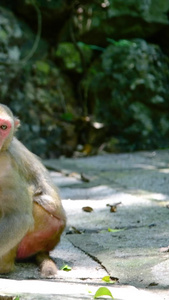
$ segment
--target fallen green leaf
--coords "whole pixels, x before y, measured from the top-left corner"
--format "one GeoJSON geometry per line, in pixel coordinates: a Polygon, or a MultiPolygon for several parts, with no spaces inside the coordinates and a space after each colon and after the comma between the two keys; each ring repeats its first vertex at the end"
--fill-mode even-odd
{"type": "Polygon", "coordinates": [[[66,271],[71,271],[72,268],[70,266],[66,265],[64,265],[61,269],[61,270],[66,271]]]}
{"type": "Polygon", "coordinates": [[[110,276],[105,276],[102,278],[102,282],[103,281],[107,283],[114,283],[116,282],[112,280],[111,281],[110,276]]]}
{"type": "Polygon", "coordinates": [[[114,298],[111,293],[109,289],[105,287],[100,287],[96,292],[94,296],[94,299],[99,297],[106,296],[110,296],[113,300],[114,298]]]}

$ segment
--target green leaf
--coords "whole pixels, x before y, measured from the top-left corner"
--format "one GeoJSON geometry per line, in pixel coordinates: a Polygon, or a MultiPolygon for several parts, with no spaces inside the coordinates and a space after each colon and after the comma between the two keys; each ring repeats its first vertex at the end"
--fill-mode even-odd
{"type": "Polygon", "coordinates": [[[50,70],[50,67],[48,63],[41,61],[36,61],[36,68],[40,71],[46,74],[48,74],[50,70]]]}
{"type": "Polygon", "coordinates": [[[94,299],[99,297],[106,296],[104,295],[109,296],[113,299],[114,299],[114,298],[111,293],[109,289],[105,287],[100,287],[96,292],[94,296],[94,299]]]}
{"type": "Polygon", "coordinates": [[[73,114],[69,112],[64,113],[62,114],[62,118],[67,121],[72,121],[73,119],[73,114]]]}
{"type": "Polygon", "coordinates": [[[64,265],[61,269],[61,270],[66,271],[67,271],[67,272],[72,270],[72,268],[70,266],[66,265],[64,265]]]}
{"type": "Polygon", "coordinates": [[[110,276],[104,276],[102,279],[102,281],[105,281],[107,283],[115,283],[115,281],[112,281],[110,278],[110,276]]]}
{"type": "Polygon", "coordinates": [[[105,49],[96,45],[89,45],[89,47],[93,50],[95,50],[103,52],[105,49]]]}

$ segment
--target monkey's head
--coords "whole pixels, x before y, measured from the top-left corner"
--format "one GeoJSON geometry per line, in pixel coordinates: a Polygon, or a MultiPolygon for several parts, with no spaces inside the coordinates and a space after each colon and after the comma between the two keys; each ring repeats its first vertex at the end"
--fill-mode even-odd
{"type": "Polygon", "coordinates": [[[0,151],[5,151],[9,146],[12,140],[14,133],[18,127],[19,127],[20,123],[19,119],[15,118],[13,115],[13,114],[10,109],[6,106],[2,104],[0,104],[0,151]]]}

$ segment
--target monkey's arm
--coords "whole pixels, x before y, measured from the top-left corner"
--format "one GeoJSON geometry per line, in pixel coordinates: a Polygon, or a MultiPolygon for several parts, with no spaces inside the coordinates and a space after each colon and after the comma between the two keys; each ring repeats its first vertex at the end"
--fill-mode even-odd
{"type": "Polygon", "coordinates": [[[61,202],[57,188],[53,185],[48,171],[43,165],[38,157],[31,152],[19,141],[14,137],[11,144],[10,149],[10,153],[15,159],[20,170],[23,170],[24,175],[27,181],[32,185],[33,191],[33,200],[42,206],[50,213],[58,218],[63,217],[64,211],[62,207],[61,202]]]}
{"type": "Polygon", "coordinates": [[[18,171],[13,160],[11,159],[10,155],[4,153],[0,155],[0,164],[1,168],[0,177],[0,256],[2,256],[8,251],[17,245],[27,232],[31,228],[33,224],[32,207],[32,201],[29,194],[26,183],[21,176],[18,171]]]}
{"type": "Polygon", "coordinates": [[[27,232],[30,227],[30,216],[28,215],[22,215],[17,212],[11,212],[11,213],[2,217],[0,221],[0,257],[4,255],[16,246],[21,240],[27,232]]]}

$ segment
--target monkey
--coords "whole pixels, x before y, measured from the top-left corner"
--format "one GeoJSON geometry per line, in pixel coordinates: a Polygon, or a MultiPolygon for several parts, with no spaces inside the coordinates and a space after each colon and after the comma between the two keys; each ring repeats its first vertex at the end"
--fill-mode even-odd
{"type": "Polygon", "coordinates": [[[10,108],[3,104],[0,104],[0,274],[9,273],[13,271],[15,267],[15,262],[29,258],[34,258],[40,269],[40,275],[46,278],[55,277],[57,273],[57,267],[54,261],[50,258],[49,253],[59,242],[62,233],[66,225],[66,216],[61,201],[58,190],[51,181],[50,175],[48,171],[37,156],[27,149],[15,136],[15,134],[20,125],[20,120],[14,116],[10,108]]]}

